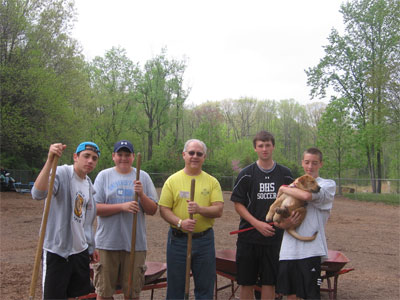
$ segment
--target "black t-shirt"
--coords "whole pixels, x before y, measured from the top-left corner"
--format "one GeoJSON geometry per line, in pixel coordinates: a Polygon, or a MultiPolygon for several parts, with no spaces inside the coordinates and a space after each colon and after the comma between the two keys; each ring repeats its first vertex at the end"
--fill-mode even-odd
{"type": "MultiPolygon", "coordinates": [[[[281,185],[290,185],[294,180],[290,170],[288,168],[276,163],[272,169],[267,171],[260,168],[256,162],[242,169],[236,180],[231,197],[231,201],[240,203],[248,209],[249,213],[259,220],[265,222],[265,218],[270,206],[275,200],[279,189],[281,185]]],[[[275,227],[275,235],[271,237],[265,237],[255,229],[239,233],[238,240],[249,243],[268,245],[275,244],[280,244],[283,236],[283,230],[275,227]]],[[[253,226],[241,217],[239,229],[243,229],[253,226]]]]}

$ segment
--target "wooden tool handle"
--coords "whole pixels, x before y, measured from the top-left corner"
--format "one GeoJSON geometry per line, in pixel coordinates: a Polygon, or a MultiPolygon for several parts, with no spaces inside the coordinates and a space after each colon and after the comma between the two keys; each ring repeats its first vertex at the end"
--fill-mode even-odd
{"type": "Polygon", "coordinates": [[[53,155],[52,171],[49,185],[48,192],[45,204],[44,214],[43,214],[40,232],[38,244],[35,257],[34,266],[31,283],[30,288],[29,299],[34,299],[39,268],[42,254],[42,250],[44,242],[44,239],[46,231],[47,223],[53,191],[54,184],[57,166],[59,157],[55,155],[53,155]]]}
{"type": "MultiPolygon", "coordinates": [[[[135,255],[136,234],[137,220],[137,213],[133,214],[132,231],[131,240],[130,261],[130,269],[128,284],[128,294],[131,299],[133,297],[132,292],[133,292],[132,287],[134,269],[135,255]]],[[[140,152],[137,154],[136,165],[136,180],[138,181],[140,178],[141,156],[140,152]]],[[[138,195],[135,191],[135,194],[134,201],[138,202],[138,195]]]]}
{"type": "MultiPolygon", "coordinates": [[[[185,286],[185,300],[189,299],[190,276],[191,264],[192,244],[192,232],[188,232],[187,249],[186,269],[185,286]]],[[[190,197],[190,201],[194,202],[195,186],[195,179],[192,179],[191,182],[190,197]]],[[[193,214],[190,214],[190,219],[193,219],[193,214]]]]}

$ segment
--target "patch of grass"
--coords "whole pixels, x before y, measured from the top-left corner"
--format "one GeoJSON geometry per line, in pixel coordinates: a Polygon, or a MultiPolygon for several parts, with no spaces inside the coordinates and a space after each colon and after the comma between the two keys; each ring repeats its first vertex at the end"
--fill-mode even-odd
{"type": "Polygon", "coordinates": [[[400,195],[398,194],[385,194],[365,193],[345,193],[344,196],[348,198],[361,201],[374,202],[378,202],[391,205],[400,205],[400,195]]]}

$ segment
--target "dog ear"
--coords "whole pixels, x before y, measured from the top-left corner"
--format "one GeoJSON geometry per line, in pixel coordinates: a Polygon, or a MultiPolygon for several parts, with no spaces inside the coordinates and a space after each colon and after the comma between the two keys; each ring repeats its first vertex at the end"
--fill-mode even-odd
{"type": "Polygon", "coordinates": [[[304,188],[306,181],[307,183],[306,176],[302,176],[298,178],[297,181],[297,185],[303,186],[304,188]]]}

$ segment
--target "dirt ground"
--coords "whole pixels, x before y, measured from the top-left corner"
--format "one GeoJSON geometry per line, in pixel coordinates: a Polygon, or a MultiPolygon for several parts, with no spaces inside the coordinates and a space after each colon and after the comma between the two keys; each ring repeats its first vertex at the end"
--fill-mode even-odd
{"type": "MultiPolygon", "coordinates": [[[[400,299],[399,287],[400,277],[399,242],[400,230],[400,211],[398,206],[360,202],[341,197],[336,197],[332,213],[327,225],[328,248],[342,252],[351,260],[344,268],[356,268],[351,272],[339,276],[338,291],[338,299],[400,299]]],[[[1,212],[0,217],[1,225],[0,268],[1,276],[0,299],[28,299],[33,267],[44,203],[32,200],[29,194],[20,194],[13,192],[1,192],[0,196],[1,212]]],[[[236,236],[228,233],[237,229],[239,219],[229,199],[230,193],[224,191],[225,204],[223,217],[215,221],[216,250],[235,248],[236,236]]],[[[158,214],[147,218],[148,250],[148,260],[165,262],[165,246],[168,227],[158,214]]],[[[165,288],[155,290],[154,299],[163,299],[165,295],[165,288]]],[[[229,288],[218,293],[218,299],[229,299],[229,288]]],[[[41,299],[40,274],[38,280],[35,299],[41,299]]],[[[230,282],[225,278],[218,276],[219,286],[230,282]]],[[[142,299],[150,299],[150,292],[146,291],[142,293],[142,299]]],[[[328,299],[328,293],[322,293],[322,299],[328,299]]],[[[325,281],[322,286],[327,286],[325,281]]],[[[194,299],[193,294],[189,298],[194,299]]]]}

